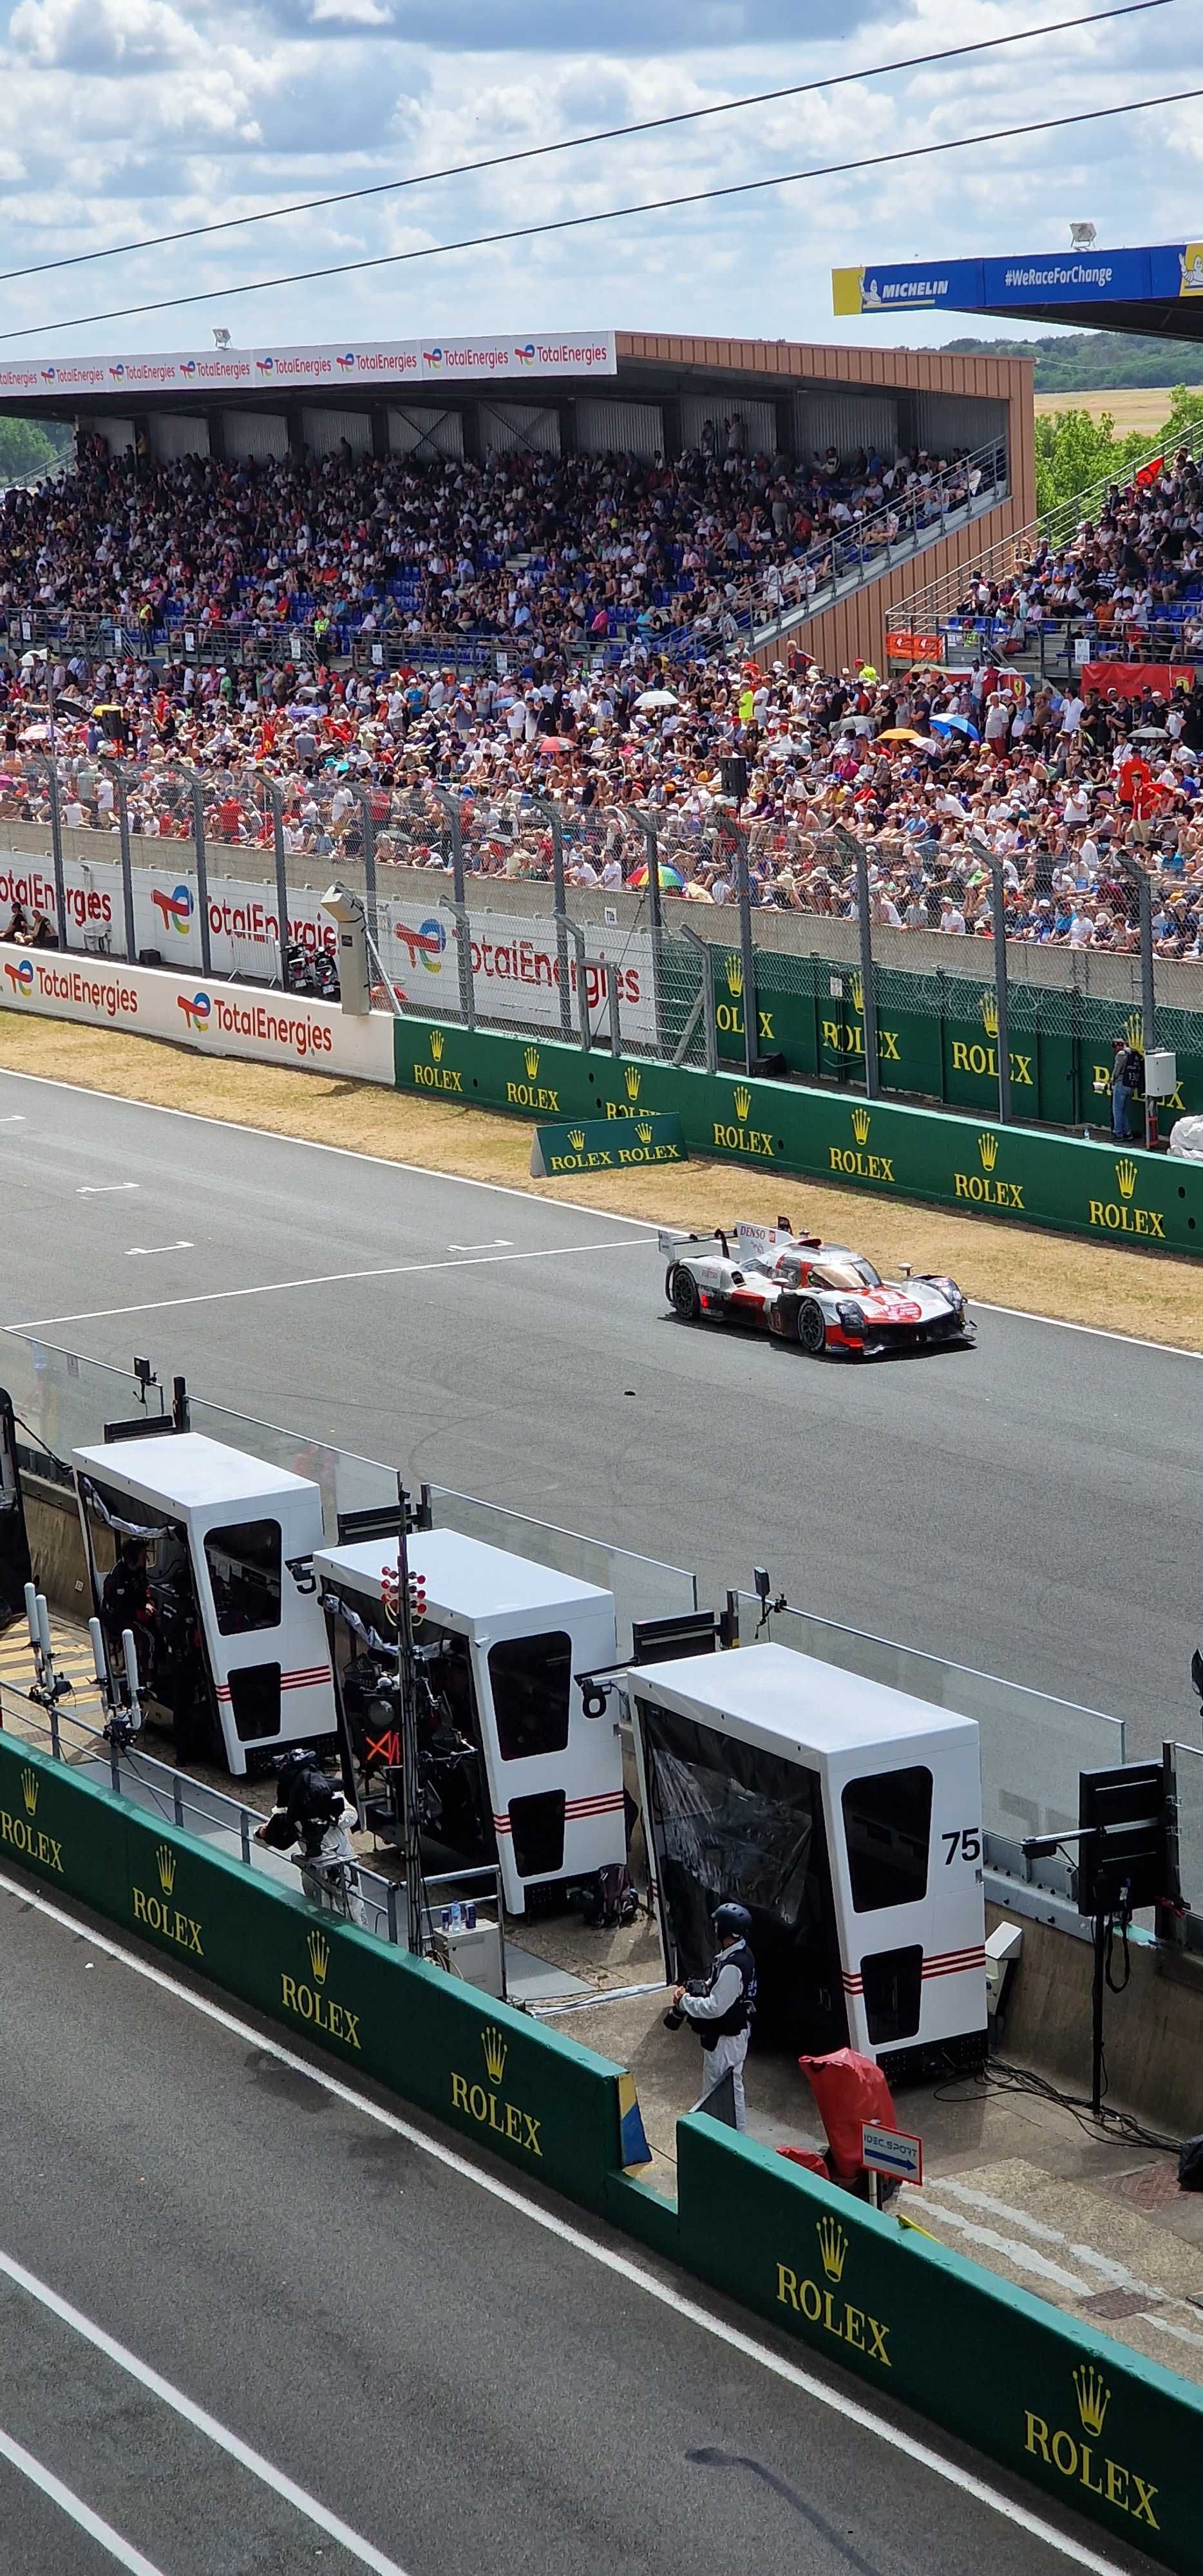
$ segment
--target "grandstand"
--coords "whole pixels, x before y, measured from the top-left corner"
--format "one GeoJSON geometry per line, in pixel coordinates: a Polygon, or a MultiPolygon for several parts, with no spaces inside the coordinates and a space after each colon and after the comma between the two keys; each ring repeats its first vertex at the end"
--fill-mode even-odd
{"type": "MultiPolygon", "coordinates": [[[[929,577],[951,575],[984,545],[1003,543],[1033,515],[1032,374],[1022,361],[609,331],[587,334],[383,344],[361,352],[332,348],[224,350],[0,362],[0,411],[73,422],[84,454],[167,468],[193,456],[256,468],[327,459],[355,468],[392,459],[429,470],[445,489],[460,461],[470,470],[500,464],[513,480],[522,466],[620,458],[645,469],[700,453],[719,473],[729,456],[745,467],[760,459],[790,486],[807,468],[847,494],[844,526],[825,534],[801,580],[739,595],[737,619],[746,648],[771,659],[791,631],[804,628],[806,648],[826,667],[881,659],[896,600],[914,585],[916,556],[929,577]],[[922,463],[908,507],[875,516],[860,509],[857,473],[902,456],[922,463]]],[[[36,592],[19,599],[10,583],[3,605],[27,642],[52,625],[36,592]]],[[[657,599],[667,616],[680,586],[680,563],[669,554],[657,599]]],[[[412,611],[417,589],[401,572],[395,590],[397,612],[412,611]]],[[[518,550],[526,568],[537,557],[529,544],[518,550]]],[[[778,545],[780,559],[806,549],[778,545]]]]}

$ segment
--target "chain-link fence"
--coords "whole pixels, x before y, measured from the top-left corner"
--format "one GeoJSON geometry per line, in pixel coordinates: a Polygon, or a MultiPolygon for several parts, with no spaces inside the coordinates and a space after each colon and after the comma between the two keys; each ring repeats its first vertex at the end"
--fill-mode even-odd
{"type": "Polygon", "coordinates": [[[1198,901],[1169,853],[1138,822],[1084,884],[1045,854],[1024,868],[980,842],[950,854],[895,835],[738,819],[722,800],[582,806],[513,789],[472,794],[413,775],[390,787],[364,781],[348,760],[285,781],[260,764],[197,772],[170,758],[154,766],[106,753],[51,756],[47,745],[28,741],[0,769],[0,936],[337,999],[337,930],[322,900],[335,881],[362,901],[372,940],[374,1000],[399,1011],[712,1067],[720,1063],[1061,1128],[1099,1127],[1152,1142],[1158,1101],[1143,1098],[1143,1061],[1159,1054],[1163,1120],[1203,1109],[1203,978],[1198,901]]]}

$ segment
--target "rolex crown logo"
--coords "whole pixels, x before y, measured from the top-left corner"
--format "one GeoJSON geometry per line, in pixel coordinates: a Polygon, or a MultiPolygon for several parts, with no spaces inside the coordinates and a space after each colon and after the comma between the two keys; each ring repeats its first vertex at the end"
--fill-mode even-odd
{"type": "Polygon", "coordinates": [[[867,1141],[870,1130],[870,1113],[866,1108],[858,1107],[851,1111],[851,1121],[854,1138],[857,1144],[863,1146],[867,1141]]]}
{"type": "Polygon", "coordinates": [[[329,1942],[321,1932],[315,1929],[307,1938],[307,1948],[314,1981],[318,1987],[324,1985],[328,1970],[330,1954],[329,1942]]]}
{"type": "Polygon", "coordinates": [[[654,1130],[650,1122],[644,1118],[636,1123],[636,1133],[640,1142],[646,1146],[653,1142],[654,1130]]]}
{"type": "Polygon", "coordinates": [[[497,2025],[489,2025],[482,2031],[481,2038],[487,2075],[494,2086],[499,2085],[503,2077],[509,2046],[497,2025]]]}
{"type": "Polygon", "coordinates": [[[852,976],[849,986],[849,991],[854,1010],[859,1013],[863,1013],[864,999],[863,978],[857,973],[852,976]]]}
{"type": "Polygon", "coordinates": [[[30,1768],[25,1768],[21,1776],[21,1784],[23,1801],[27,1815],[31,1818],[35,1816],[38,1802],[40,1784],[37,1774],[30,1768]]]}
{"type": "Polygon", "coordinates": [[[524,1057],[525,1070],[530,1081],[534,1082],[538,1074],[539,1060],[539,1050],[533,1046],[527,1046],[524,1057]]]}
{"type": "Polygon", "coordinates": [[[978,1138],[978,1149],[983,1170],[988,1173],[992,1171],[996,1162],[998,1150],[998,1137],[984,1131],[978,1138]]]}
{"type": "Polygon", "coordinates": [[[633,1103],[638,1100],[641,1081],[641,1072],[638,1067],[628,1066],[625,1070],[624,1078],[627,1097],[633,1103]]]}
{"type": "Polygon", "coordinates": [[[730,954],[725,961],[725,977],[728,990],[733,999],[742,995],[744,982],[742,960],[730,954]]]}
{"type": "Polygon", "coordinates": [[[585,1142],[585,1133],[583,1128],[577,1127],[569,1130],[568,1135],[568,1142],[572,1150],[578,1153],[584,1150],[585,1142]]]}
{"type": "Polygon", "coordinates": [[[984,1032],[989,1037],[997,1037],[999,1024],[997,1002],[989,994],[983,993],[981,1000],[981,1015],[984,1032]]]}
{"type": "Polygon", "coordinates": [[[1111,2394],[1094,2365],[1085,2362],[1072,2372],[1082,2429],[1086,2433],[1096,2437],[1101,2435],[1111,2394]]]}
{"type": "Polygon", "coordinates": [[[733,1097],[737,1118],[741,1124],[747,1121],[751,1110],[752,1098],[750,1090],[745,1086],[739,1086],[734,1089],[733,1097]]]}
{"type": "Polygon", "coordinates": [[[176,1856],[169,1846],[161,1843],[156,1849],[156,1862],[160,1885],[164,1896],[170,1896],[173,1891],[177,1863],[176,1856]]]}
{"type": "Polygon", "coordinates": [[[1134,1012],[1129,1015],[1124,1024],[1124,1037],[1129,1048],[1139,1052],[1144,1052],[1144,1037],[1143,1020],[1139,1013],[1134,1012]]]}
{"type": "Polygon", "coordinates": [[[828,2279],[836,2283],[840,2282],[849,2246],[849,2238],[836,2218],[828,2216],[817,2222],[816,2229],[822,2266],[828,2279]]]}
{"type": "Polygon", "coordinates": [[[1138,1175],[1138,1166],[1132,1158],[1123,1158],[1116,1162],[1115,1168],[1117,1185],[1121,1199],[1127,1201],[1131,1199],[1135,1191],[1138,1175]]]}
{"type": "Polygon", "coordinates": [[[431,1058],[436,1064],[440,1062],[443,1054],[445,1041],[444,1034],[440,1029],[434,1029],[430,1032],[429,1043],[431,1058]]]}

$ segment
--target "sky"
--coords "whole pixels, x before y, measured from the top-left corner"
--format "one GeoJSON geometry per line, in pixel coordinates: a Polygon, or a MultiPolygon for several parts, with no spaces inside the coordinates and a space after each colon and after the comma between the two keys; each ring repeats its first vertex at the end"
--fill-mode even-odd
{"type": "Polygon", "coordinates": [[[215,301],[217,290],[306,268],[431,247],[458,237],[892,150],[1203,84],[1192,36],[1197,0],[964,61],[878,79],[859,76],[891,60],[1087,12],[1084,0],[750,0],[202,0],[0,0],[0,268],[9,271],[334,190],[360,186],[769,88],[856,72],[850,86],[480,176],[432,182],[374,202],[281,219],[244,232],[0,283],[0,356],[201,349],[221,324],[238,346],[619,328],[916,345],[1004,327],[947,314],[836,321],[831,313],[831,266],[1068,247],[1070,220],[1093,220],[1101,245],[1203,237],[1203,101],[1110,122],[548,237],[215,301]],[[111,308],[192,292],[205,299],[178,312],[100,321],[111,308]]]}

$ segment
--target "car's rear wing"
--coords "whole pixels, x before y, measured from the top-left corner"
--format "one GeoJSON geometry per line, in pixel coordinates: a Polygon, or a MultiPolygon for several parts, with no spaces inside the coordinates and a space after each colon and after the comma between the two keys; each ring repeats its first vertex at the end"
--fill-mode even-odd
{"type": "Polygon", "coordinates": [[[664,1229],[658,1230],[657,1241],[661,1255],[671,1260],[690,1247],[718,1242],[721,1246],[725,1258],[729,1253],[729,1230],[715,1228],[705,1232],[676,1231],[664,1229]]]}
{"type": "Polygon", "coordinates": [[[662,1255],[670,1259],[689,1247],[716,1241],[721,1245],[724,1257],[729,1257],[730,1240],[733,1236],[739,1248],[749,1251],[780,1247],[792,1242],[812,1239],[797,1236],[788,1217],[779,1216],[773,1225],[768,1226],[752,1221],[738,1220],[733,1227],[719,1227],[703,1232],[678,1232],[666,1229],[658,1231],[658,1246],[662,1255]]]}

